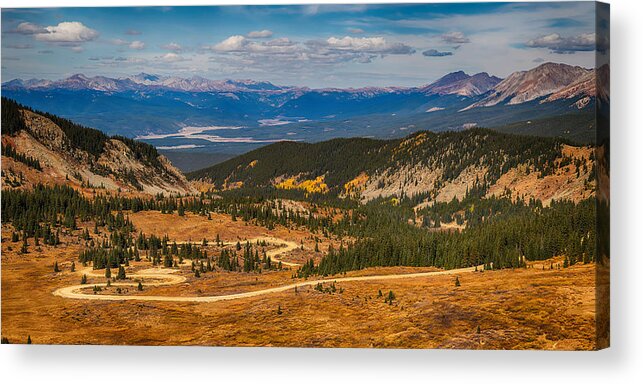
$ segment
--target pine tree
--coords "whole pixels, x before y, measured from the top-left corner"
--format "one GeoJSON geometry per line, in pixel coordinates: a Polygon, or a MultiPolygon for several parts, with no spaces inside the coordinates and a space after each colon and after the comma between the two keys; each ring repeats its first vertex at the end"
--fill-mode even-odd
{"type": "Polygon", "coordinates": [[[75,263],[76,262],[72,261],[70,269],[71,272],[75,272],[75,263]]]}
{"type": "Polygon", "coordinates": [[[139,282],[138,285],[137,289],[139,290],[137,291],[143,291],[143,286],[141,282],[139,282]]]}
{"type": "Polygon", "coordinates": [[[395,295],[392,290],[390,290],[387,297],[388,303],[390,305],[392,305],[393,300],[395,300],[395,295]]]}
{"type": "Polygon", "coordinates": [[[458,287],[462,286],[461,285],[460,280],[459,282],[459,278],[457,275],[455,281],[455,286],[458,287]]]}
{"type": "Polygon", "coordinates": [[[24,236],[23,241],[21,248],[20,253],[24,254],[28,253],[28,247],[27,238],[25,237],[24,236]]]}
{"type": "Polygon", "coordinates": [[[81,278],[81,283],[79,284],[86,284],[87,282],[87,276],[88,275],[84,274],[83,275],[81,278]]]}
{"type": "Polygon", "coordinates": [[[165,255],[164,260],[164,267],[165,267],[169,268],[173,266],[174,263],[173,258],[169,253],[165,255]]]}
{"type": "Polygon", "coordinates": [[[283,313],[282,310],[281,306],[279,304],[278,307],[277,314],[280,315],[283,313]]]}
{"type": "Polygon", "coordinates": [[[28,335],[27,342],[27,344],[32,344],[32,340],[30,336],[31,335],[28,335]]]}
{"type": "Polygon", "coordinates": [[[117,277],[118,280],[122,280],[126,279],[126,274],[124,266],[120,265],[119,268],[118,272],[117,277]]]}
{"type": "Polygon", "coordinates": [[[57,261],[55,261],[53,269],[55,273],[61,272],[60,271],[57,261]]]}
{"type": "Polygon", "coordinates": [[[105,277],[109,279],[110,277],[111,279],[111,270],[109,265],[106,266],[105,277]]]}

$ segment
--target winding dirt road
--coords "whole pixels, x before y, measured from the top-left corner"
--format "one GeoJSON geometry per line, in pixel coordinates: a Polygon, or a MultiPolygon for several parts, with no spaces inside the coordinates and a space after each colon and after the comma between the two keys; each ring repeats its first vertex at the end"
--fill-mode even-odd
{"type": "MultiPolygon", "coordinates": [[[[215,302],[253,297],[293,290],[297,287],[301,287],[334,282],[338,283],[342,282],[404,279],[457,274],[475,271],[476,267],[470,267],[457,269],[440,271],[403,274],[361,276],[321,279],[304,281],[277,287],[247,292],[214,296],[187,297],[179,296],[120,295],[116,295],[85,293],[80,290],[94,286],[105,287],[107,284],[89,284],[68,286],[55,290],[53,294],[64,298],[92,300],[119,301],[127,300],[150,301],[179,302],[215,302]]],[[[145,286],[162,286],[178,284],[187,281],[184,276],[174,275],[175,269],[152,268],[139,271],[135,274],[131,274],[129,278],[144,280],[148,279],[161,281],[148,282],[145,286]]],[[[282,265],[293,266],[298,266],[299,264],[282,261],[277,256],[297,248],[297,243],[270,237],[262,237],[248,241],[254,242],[263,240],[283,245],[282,247],[267,251],[267,255],[277,262],[281,261],[282,265]]],[[[137,280],[130,282],[117,282],[110,284],[115,287],[135,287],[139,284],[137,280]]],[[[90,266],[78,272],[90,276],[103,277],[103,275],[93,271],[90,266]]]]}

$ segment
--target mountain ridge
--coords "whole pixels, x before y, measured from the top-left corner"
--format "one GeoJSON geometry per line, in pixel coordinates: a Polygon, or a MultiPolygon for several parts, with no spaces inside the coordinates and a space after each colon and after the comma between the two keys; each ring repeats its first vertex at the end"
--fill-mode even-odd
{"type": "Polygon", "coordinates": [[[502,81],[499,77],[491,76],[485,72],[478,73],[474,75],[469,75],[462,71],[457,71],[446,75],[432,83],[420,88],[424,91],[430,94],[437,94],[441,95],[448,94],[454,94],[468,97],[481,95],[493,89],[496,85],[502,81]]]}
{"type": "Polygon", "coordinates": [[[522,71],[514,72],[496,85],[494,92],[482,100],[471,105],[467,109],[479,107],[487,107],[496,105],[500,103],[505,103],[509,105],[519,104],[535,100],[542,97],[550,95],[570,85],[579,79],[589,74],[593,71],[579,66],[573,66],[565,64],[548,62],[526,71],[522,71]]]}
{"type": "Polygon", "coordinates": [[[97,130],[84,127],[53,115],[32,110],[3,97],[2,102],[2,122],[3,170],[3,187],[19,188],[33,186],[39,184],[72,184],[78,188],[90,190],[102,189],[135,193],[142,192],[149,194],[167,193],[172,194],[183,194],[195,192],[182,173],[172,166],[170,162],[150,145],[119,136],[108,136],[97,130]]]}
{"type": "Polygon", "coordinates": [[[593,169],[591,157],[592,149],[588,146],[575,146],[562,139],[505,134],[481,128],[474,128],[465,131],[436,133],[425,131],[417,132],[401,139],[381,140],[362,138],[344,138],[315,143],[288,142],[284,141],[266,146],[204,169],[188,173],[188,179],[211,183],[216,190],[254,189],[278,191],[288,194],[326,195],[341,198],[351,197],[363,202],[379,199],[401,199],[408,196],[418,203],[450,202],[453,198],[461,199],[472,192],[484,196],[511,196],[526,199],[533,197],[547,204],[554,199],[566,198],[580,201],[593,193],[593,169]]]}

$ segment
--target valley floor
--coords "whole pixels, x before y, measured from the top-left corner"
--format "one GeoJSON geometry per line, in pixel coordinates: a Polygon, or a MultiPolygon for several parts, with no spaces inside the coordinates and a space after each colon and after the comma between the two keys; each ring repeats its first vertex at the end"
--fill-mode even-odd
{"type": "MultiPolygon", "coordinates": [[[[317,279],[294,279],[292,269],[255,273],[214,271],[196,278],[187,265],[168,273],[168,269],[154,269],[173,278],[150,275],[144,278],[144,291],[138,292],[135,283],[150,267],[149,261],[133,262],[127,269],[130,286],[111,285],[94,296],[127,296],[133,300],[91,300],[61,297],[53,294],[59,289],[79,284],[82,273],[89,275],[87,287],[75,291],[93,295],[92,288],[105,282],[99,271],[85,271],[77,259],[82,246],[75,235],[63,237],[63,245],[56,247],[30,245],[28,254],[19,254],[20,243],[11,243],[11,228],[4,226],[2,232],[2,336],[14,343],[24,343],[29,335],[33,343],[72,344],[204,345],[233,346],[440,348],[497,349],[595,349],[595,264],[578,264],[568,268],[558,268],[563,259],[530,263],[528,268],[478,272],[469,269],[444,273],[434,268],[393,267],[368,269],[327,278],[322,291],[315,289],[317,279]],[[262,295],[237,297],[233,300],[196,302],[141,300],[129,297],[136,295],[192,298],[240,294],[271,289],[262,295]],[[374,276],[419,274],[398,279],[375,278],[374,276]],[[389,291],[395,294],[392,304],[384,303],[389,291]],[[58,262],[62,272],[53,273],[53,262],[58,262]],[[77,272],[70,272],[71,261],[76,261],[77,272]],[[368,280],[355,280],[361,276],[373,276],[368,280]],[[155,285],[165,280],[172,284],[155,285]],[[456,288],[456,275],[461,285],[456,288]]],[[[178,242],[206,238],[211,241],[218,233],[226,243],[266,236],[287,241],[286,246],[274,240],[269,249],[279,259],[297,264],[314,255],[310,233],[282,228],[271,230],[237,221],[223,215],[213,215],[213,220],[189,214],[184,217],[163,215],[157,212],[141,212],[129,215],[135,226],[147,234],[166,235],[178,242]]]]}

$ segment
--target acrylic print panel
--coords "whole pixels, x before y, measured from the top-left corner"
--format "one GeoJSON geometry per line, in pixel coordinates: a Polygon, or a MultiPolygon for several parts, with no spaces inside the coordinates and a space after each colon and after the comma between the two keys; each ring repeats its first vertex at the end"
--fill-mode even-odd
{"type": "Polygon", "coordinates": [[[430,4],[18,9],[2,9],[2,343],[410,348],[593,350],[609,346],[609,5],[592,2],[430,4]]]}

